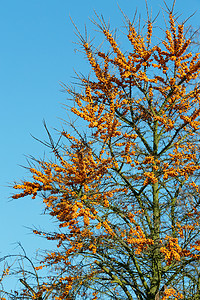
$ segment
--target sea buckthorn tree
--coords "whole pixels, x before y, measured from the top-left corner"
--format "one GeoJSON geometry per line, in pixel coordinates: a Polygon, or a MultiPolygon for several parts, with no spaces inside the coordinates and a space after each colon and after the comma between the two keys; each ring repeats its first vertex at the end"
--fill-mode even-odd
{"type": "Polygon", "coordinates": [[[192,43],[185,30],[185,23],[176,18],[173,9],[166,12],[166,30],[160,31],[158,39],[158,29],[154,29],[154,21],[149,17],[141,30],[136,21],[132,22],[125,16],[127,33],[126,51],[122,51],[117,39],[104,20],[97,15],[98,22],[93,21],[104,36],[104,44],[98,48],[78,32],[79,41],[93,72],[87,77],[79,76],[80,86],[76,89],[63,85],[72,100],[71,113],[81,120],[82,131],[73,123],[62,130],[59,144],[54,142],[49,133],[51,146],[54,156],[54,160],[37,160],[36,165],[30,167],[31,179],[14,185],[14,188],[21,191],[14,195],[14,199],[20,198],[30,195],[34,198],[41,195],[50,215],[57,219],[59,227],[57,232],[47,233],[35,230],[35,234],[43,234],[47,239],[57,241],[58,250],[47,253],[41,263],[41,268],[50,267],[52,276],[59,276],[50,287],[45,281],[41,286],[40,294],[46,295],[53,288],[56,292],[48,294],[55,299],[132,299],[144,300],[167,299],[200,299],[200,270],[199,266],[200,250],[199,220],[200,216],[199,179],[199,166],[200,87],[198,82],[200,70],[199,53],[192,52],[192,43]]]}

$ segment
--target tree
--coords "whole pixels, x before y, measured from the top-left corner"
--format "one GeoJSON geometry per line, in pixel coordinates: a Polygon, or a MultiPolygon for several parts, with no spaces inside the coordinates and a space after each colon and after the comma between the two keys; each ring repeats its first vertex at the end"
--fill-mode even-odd
{"type": "MultiPolygon", "coordinates": [[[[62,139],[55,143],[46,127],[50,140],[48,145],[53,150],[54,160],[35,160],[35,164],[29,168],[32,178],[13,186],[22,191],[14,195],[14,200],[31,194],[33,199],[40,194],[50,215],[58,219],[59,231],[50,233],[34,230],[36,234],[43,235],[50,240],[57,240],[59,250],[47,253],[41,263],[41,267],[51,267],[52,277],[60,278],[54,286],[55,290],[54,299],[132,299],[144,300],[167,299],[200,299],[200,271],[199,264],[200,252],[199,219],[200,215],[199,180],[199,163],[200,87],[198,82],[200,70],[199,53],[189,51],[191,41],[184,29],[185,22],[179,22],[174,13],[174,1],[173,8],[167,10],[166,30],[159,35],[159,40],[153,37],[154,23],[149,14],[143,28],[136,20],[132,22],[125,16],[128,43],[126,52],[121,51],[116,38],[103,18],[96,15],[98,22],[92,21],[103,34],[107,46],[95,48],[94,44],[77,32],[78,37],[93,72],[89,77],[78,76],[80,87],[76,89],[62,84],[72,101],[71,112],[81,120],[81,124],[87,131],[78,131],[76,124],[71,121],[72,134],[69,126],[61,132],[62,139]]],[[[48,290],[48,283],[43,282],[43,290],[48,290]]]]}

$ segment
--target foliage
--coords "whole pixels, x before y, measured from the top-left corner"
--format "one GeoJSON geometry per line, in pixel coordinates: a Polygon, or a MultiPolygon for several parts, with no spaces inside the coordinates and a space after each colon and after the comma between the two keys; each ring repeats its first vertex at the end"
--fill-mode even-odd
{"type": "MultiPolygon", "coordinates": [[[[69,126],[61,132],[63,142],[56,145],[48,132],[54,157],[53,161],[37,160],[36,166],[29,167],[33,179],[16,184],[13,188],[23,190],[14,195],[14,199],[30,195],[34,198],[40,194],[50,215],[58,219],[59,228],[57,232],[47,233],[35,230],[36,234],[43,235],[50,240],[57,240],[58,250],[47,253],[40,264],[41,268],[49,267],[52,271],[52,278],[60,277],[54,286],[56,293],[48,295],[54,299],[136,299],[140,300],[171,299],[200,299],[200,286],[199,263],[200,254],[199,219],[200,215],[199,202],[199,163],[200,89],[198,81],[200,70],[199,53],[190,52],[191,40],[185,32],[184,23],[179,22],[172,9],[167,12],[166,31],[157,39],[153,36],[154,22],[149,16],[143,28],[136,21],[132,22],[125,16],[128,46],[126,51],[122,52],[114,35],[104,20],[97,15],[98,22],[92,21],[102,33],[108,46],[96,48],[88,39],[77,33],[81,46],[85,53],[93,72],[89,77],[79,76],[80,87],[78,91],[63,84],[73,103],[70,111],[84,121],[80,124],[87,127],[87,133],[79,132],[75,124],[71,121],[72,135],[69,126]]],[[[46,283],[42,283],[41,293],[53,288],[46,283]]]]}

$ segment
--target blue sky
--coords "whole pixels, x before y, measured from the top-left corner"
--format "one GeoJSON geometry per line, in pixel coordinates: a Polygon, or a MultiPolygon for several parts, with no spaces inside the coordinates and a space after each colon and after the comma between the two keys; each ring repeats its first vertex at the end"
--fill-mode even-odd
{"type": "MultiPolygon", "coordinates": [[[[47,139],[42,122],[44,118],[50,129],[55,127],[61,129],[61,120],[67,117],[62,105],[66,103],[67,95],[61,92],[59,82],[70,83],[74,74],[74,70],[87,74],[89,69],[87,64],[81,53],[73,50],[78,46],[72,42],[77,42],[69,15],[83,33],[85,23],[92,38],[95,34],[94,27],[88,19],[94,16],[93,9],[104,16],[106,21],[110,19],[112,29],[123,25],[122,16],[118,8],[117,3],[130,18],[134,15],[136,6],[144,19],[145,17],[145,0],[103,0],[99,1],[93,0],[77,1],[61,0],[8,0],[0,2],[0,38],[1,42],[0,51],[0,97],[1,101],[0,120],[0,138],[1,142],[0,153],[0,163],[1,167],[0,184],[0,232],[1,240],[0,257],[9,253],[17,252],[15,243],[20,241],[31,257],[37,248],[48,248],[48,243],[35,236],[26,227],[39,227],[49,229],[55,226],[50,217],[41,215],[43,206],[40,199],[33,200],[28,198],[8,201],[13,192],[9,186],[15,181],[25,178],[30,175],[25,168],[19,166],[27,164],[25,155],[32,155],[36,157],[42,157],[44,152],[48,153],[44,146],[33,139],[30,134],[42,140],[47,139]]],[[[200,13],[200,0],[177,0],[175,11],[183,14],[184,19],[197,10],[195,16],[189,21],[195,28],[199,27],[200,13]]],[[[154,17],[164,3],[159,0],[148,0],[149,5],[152,9],[154,17]]],[[[166,0],[169,5],[173,2],[166,0]]]]}

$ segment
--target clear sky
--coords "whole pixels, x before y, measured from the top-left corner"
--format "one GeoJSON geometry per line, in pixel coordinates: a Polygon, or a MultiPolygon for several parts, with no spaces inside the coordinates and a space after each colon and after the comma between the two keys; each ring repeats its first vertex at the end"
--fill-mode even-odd
{"type": "MultiPolygon", "coordinates": [[[[33,200],[28,198],[20,199],[10,202],[9,198],[14,191],[9,186],[14,182],[29,176],[28,171],[19,165],[27,166],[26,155],[32,155],[37,158],[43,156],[44,152],[48,153],[44,146],[33,139],[30,134],[42,140],[48,139],[41,121],[45,120],[50,129],[55,127],[61,130],[61,118],[67,118],[62,105],[66,103],[67,95],[61,92],[59,82],[70,83],[74,74],[74,70],[87,74],[88,66],[81,53],[73,50],[78,46],[72,42],[77,41],[72,24],[69,17],[70,15],[82,33],[86,24],[91,37],[96,35],[89,18],[94,16],[93,9],[104,16],[106,21],[110,19],[111,27],[123,26],[122,16],[118,8],[117,3],[131,19],[137,7],[143,18],[146,17],[144,0],[103,0],[99,1],[93,0],[77,1],[61,0],[6,0],[0,2],[0,97],[1,101],[0,120],[0,205],[0,231],[1,241],[0,256],[10,253],[16,252],[15,243],[20,241],[30,257],[36,249],[48,247],[48,243],[33,235],[27,227],[53,228],[55,225],[49,217],[41,215],[43,206],[40,199],[33,200]]],[[[196,28],[200,26],[200,0],[177,0],[175,11],[182,13],[185,19],[197,10],[196,14],[189,22],[196,28]]],[[[164,5],[162,0],[147,0],[154,16],[164,5]]],[[[170,6],[173,0],[165,0],[170,6]]]]}

